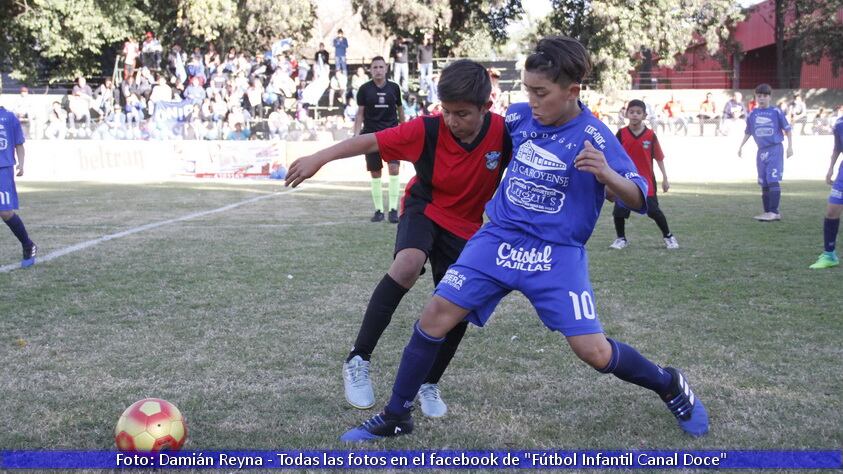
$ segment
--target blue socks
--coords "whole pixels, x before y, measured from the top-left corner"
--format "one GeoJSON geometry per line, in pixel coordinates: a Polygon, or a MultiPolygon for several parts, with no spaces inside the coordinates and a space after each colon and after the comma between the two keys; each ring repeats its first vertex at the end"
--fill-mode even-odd
{"type": "Polygon", "coordinates": [[[34,244],[29,238],[23,222],[16,213],[14,216],[5,222],[12,232],[21,243],[24,247],[29,248],[34,244]]]}
{"type": "Polygon", "coordinates": [[[660,396],[665,396],[671,387],[672,375],[647,359],[629,345],[607,338],[612,348],[612,355],[609,364],[599,371],[603,373],[611,373],[620,379],[654,391],[660,396]]]}
{"type": "Polygon", "coordinates": [[[781,194],[781,188],[779,183],[774,183],[769,186],[769,194],[768,198],[769,212],[777,214],[779,213],[779,206],[781,194]]]}
{"type": "Polygon", "coordinates": [[[840,223],[840,219],[833,219],[825,218],[823,227],[824,233],[824,250],[827,252],[834,253],[840,223]]]}
{"type": "Polygon", "coordinates": [[[391,398],[385,408],[386,412],[396,415],[403,415],[410,412],[417,394],[435,361],[440,347],[445,338],[435,338],[428,335],[421,330],[417,321],[414,326],[414,330],[411,338],[403,353],[396,377],[391,398]]]}
{"type": "Polygon", "coordinates": [[[765,186],[762,186],[762,203],[764,212],[770,212],[770,196],[769,187],[765,186]]]}

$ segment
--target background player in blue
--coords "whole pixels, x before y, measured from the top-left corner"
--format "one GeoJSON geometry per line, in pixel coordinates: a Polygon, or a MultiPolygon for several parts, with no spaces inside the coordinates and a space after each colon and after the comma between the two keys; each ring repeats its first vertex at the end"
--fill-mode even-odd
{"type": "Polygon", "coordinates": [[[833,127],[834,141],[834,146],[828,171],[826,177],[827,184],[832,185],[824,221],[824,251],[819,257],[817,261],[808,268],[815,269],[831,268],[839,265],[839,259],[836,253],[835,248],[840,222],[840,217],[843,212],[843,162],[838,170],[836,180],[832,181],[836,160],[843,151],[843,117],[839,117],[833,127]]]}
{"type": "Polygon", "coordinates": [[[758,176],[758,182],[762,189],[762,201],[764,212],[754,218],[759,221],[769,222],[782,220],[779,210],[781,191],[780,183],[782,178],[784,164],[782,143],[786,134],[788,140],[787,157],[793,156],[791,128],[782,112],[776,107],[771,107],[771,87],[767,84],[761,84],[754,89],[758,106],[749,115],[746,120],[745,136],[738,149],[738,156],[741,157],[741,150],[750,137],[754,138],[758,148],[756,161],[758,176]]]}
{"type": "Polygon", "coordinates": [[[16,163],[15,156],[17,154],[17,176],[23,176],[25,156],[24,137],[20,123],[14,113],[13,113],[0,106],[0,217],[22,244],[23,252],[21,267],[25,268],[34,265],[37,247],[29,237],[23,222],[14,210],[18,209],[18,198],[14,181],[15,175],[14,168],[16,163]]]}
{"type": "Polygon", "coordinates": [[[607,190],[633,211],[645,212],[646,183],[635,171],[635,167],[609,129],[578,101],[582,82],[591,69],[591,62],[585,48],[573,38],[550,37],[540,40],[534,52],[526,59],[524,81],[530,104],[516,104],[507,109],[506,122],[513,144],[513,157],[496,195],[485,207],[490,221],[469,241],[456,263],[451,266],[423,311],[402,356],[390,400],[382,412],[342,435],[341,441],[366,441],[413,432],[411,412],[414,398],[448,331],[465,319],[481,327],[488,320],[500,299],[513,290],[521,291],[531,302],[545,326],[564,335],[576,356],[602,373],[611,373],[621,379],[652,390],[662,398],[685,432],[698,437],[708,432],[707,412],[683,375],[677,369],[659,367],[625,344],[606,337],[598,320],[589,279],[585,244],[595,227],[607,190]]]}

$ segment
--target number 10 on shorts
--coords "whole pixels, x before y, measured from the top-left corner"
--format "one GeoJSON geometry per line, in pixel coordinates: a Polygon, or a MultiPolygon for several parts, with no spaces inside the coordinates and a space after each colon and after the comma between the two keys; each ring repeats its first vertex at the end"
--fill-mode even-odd
{"type": "Polygon", "coordinates": [[[584,316],[587,319],[595,319],[596,314],[592,298],[588,291],[584,291],[580,294],[569,290],[569,296],[572,302],[576,321],[577,320],[581,320],[584,316]]]}

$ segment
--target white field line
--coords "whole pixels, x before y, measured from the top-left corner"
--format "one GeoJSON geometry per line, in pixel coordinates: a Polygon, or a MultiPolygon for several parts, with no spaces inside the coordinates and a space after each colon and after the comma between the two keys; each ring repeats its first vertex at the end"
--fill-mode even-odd
{"type": "MultiPolygon", "coordinates": [[[[218,208],[194,213],[176,218],[147,224],[97,238],[66,247],[36,258],[36,264],[44,263],[52,260],[99,244],[105,242],[171,224],[226,211],[248,204],[297,191],[302,188],[296,188],[259,196],[218,208]]],[[[0,273],[7,273],[13,270],[20,268],[20,263],[5,265],[0,268],[0,273]]]]}

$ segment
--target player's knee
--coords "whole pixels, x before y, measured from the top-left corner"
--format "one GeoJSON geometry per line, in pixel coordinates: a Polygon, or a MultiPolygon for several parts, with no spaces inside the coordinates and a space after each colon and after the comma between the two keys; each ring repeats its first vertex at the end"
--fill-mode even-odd
{"type": "Polygon", "coordinates": [[[425,307],[419,322],[420,329],[432,337],[440,338],[443,337],[461,321],[465,318],[465,312],[449,302],[441,298],[434,296],[425,307]]]}
{"type": "Polygon", "coordinates": [[[6,221],[12,218],[15,214],[13,211],[0,211],[0,218],[4,221],[6,221]]]}
{"type": "Polygon", "coordinates": [[[377,170],[375,171],[370,171],[371,177],[375,179],[381,178],[382,174],[381,170],[377,170]]]}
{"type": "Polygon", "coordinates": [[[425,261],[426,257],[424,253],[417,249],[406,249],[399,252],[396,256],[388,272],[391,278],[397,283],[405,288],[409,289],[414,285],[418,278],[425,261]]]}
{"type": "Polygon", "coordinates": [[[396,164],[390,163],[389,165],[388,163],[388,168],[389,174],[394,176],[399,174],[400,168],[398,164],[396,164]]]}
{"type": "Polygon", "coordinates": [[[843,205],[829,204],[826,211],[826,218],[831,219],[840,219],[841,215],[843,215],[843,205]]]}
{"type": "Polygon", "coordinates": [[[572,347],[577,357],[595,369],[600,370],[604,368],[610,363],[612,355],[611,345],[604,339],[603,343],[598,343],[578,345],[572,347]]]}

